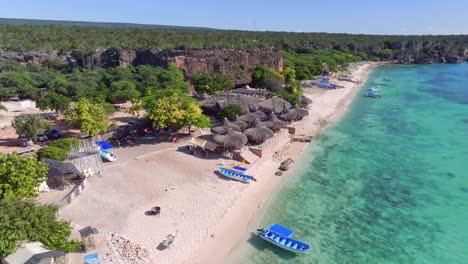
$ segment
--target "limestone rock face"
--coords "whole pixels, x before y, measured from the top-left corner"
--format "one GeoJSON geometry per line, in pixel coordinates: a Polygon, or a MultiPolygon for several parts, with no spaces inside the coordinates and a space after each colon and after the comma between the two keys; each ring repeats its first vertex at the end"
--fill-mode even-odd
{"type": "Polygon", "coordinates": [[[44,51],[11,52],[0,50],[0,63],[10,60],[16,60],[24,64],[41,63],[47,60],[53,60],[58,59],[70,65],[83,66],[114,67],[119,66],[126,67],[132,65],[136,66],[141,65],[148,65],[164,67],[170,64],[174,64],[182,70],[187,78],[191,78],[195,73],[220,73],[229,77],[234,80],[238,84],[246,84],[251,82],[251,72],[257,66],[263,64],[272,70],[279,71],[283,71],[283,61],[281,53],[276,51],[253,51],[231,50],[226,49],[214,50],[150,50],[146,49],[138,50],[131,50],[110,48],[106,50],[101,49],[90,52],[70,51],[72,52],[44,51]]]}

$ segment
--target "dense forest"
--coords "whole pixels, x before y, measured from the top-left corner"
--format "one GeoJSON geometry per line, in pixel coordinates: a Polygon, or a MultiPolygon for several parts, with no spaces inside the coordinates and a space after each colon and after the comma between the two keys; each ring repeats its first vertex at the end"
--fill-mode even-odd
{"type": "Polygon", "coordinates": [[[218,50],[222,49],[244,51],[279,51],[283,53],[285,65],[296,70],[298,79],[306,79],[321,72],[321,63],[328,63],[333,71],[338,65],[345,66],[352,61],[369,60],[394,60],[400,63],[408,63],[459,62],[468,60],[468,36],[464,35],[438,36],[411,36],[365,35],[314,33],[266,32],[179,28],[127,28],[57,25],[12,25],[2,24],[0,28],[0,53],[16,52],[47,51],[74,52],[71,54],[91,54],[97,50],[117,50],[122,49],[131,51],[140,50],[178,51],[185,50],[218,50]]]}
{"type": "Polygon", "coordinates": [[[396,51],[404,49],[418,49],[428,48],[438,50],[449,48],[455,51],[462,51],[468,44],[468,36],[464,35],[440,36],[410,36],[364,35],[316,33],[262,32],[245,31],[217,30],[165,29],[161,28],[115,28],[48,25],[0,25],[0,49],[14,51],[51,49],[68,51],[73,50],[91,51],[97,49],[117,48],[138,49],[220,49],[220,48],[249,50],[254,49],[275,49],[303,53],[312,50],[336,50],[344,52],[355,52],[362,51],[369,55],[378,55],[384,48],[396,51]]]}

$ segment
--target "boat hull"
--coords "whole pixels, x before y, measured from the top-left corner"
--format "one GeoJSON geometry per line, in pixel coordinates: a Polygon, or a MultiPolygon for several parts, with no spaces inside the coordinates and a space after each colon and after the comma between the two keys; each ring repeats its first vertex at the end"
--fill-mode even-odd
{"type": "Polygon", "coordinates": [[[234,171],[223,168],[218,168],[218,172],[225,177],[238,181],[245,183],[250,183],[254,178],[251,176],[243,174],[238,173],[234,171]]]}
{"type": "Polygon", "coordinates": [[[292,235],[293,231],[286,228],[280,225],[276,224],[267,229],[262,229],[258,230],[258,235],[264,240],[276,246],[288,251],[296,253],[305,253],[310,250],[310,246],[304,242],[290,238],[290,235],[292,235]]]}

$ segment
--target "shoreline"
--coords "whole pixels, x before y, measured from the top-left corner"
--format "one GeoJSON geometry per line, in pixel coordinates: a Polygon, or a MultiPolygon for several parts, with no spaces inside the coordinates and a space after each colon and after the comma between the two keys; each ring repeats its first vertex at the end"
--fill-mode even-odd
{"type": "MultiPolygon", "coordinates": [[[[201,249],[196,251],[186,263],[221,263],[230,256],[240,243],[248,243],[243,240],[249,232],[248,227],[255,219],[259,210],[265,202],[273,197],[287,177],[298,168],[303,160],[305,151],[309,144],[298,142],[292,143],[288,141],[279,143],[275,152],[288,152],[285,158],[291,158],[296,161],[289,170],[280,177],[273,175],[280,163],[273,161],[274,157],[265,157],[258,161],[249,171],[261,171],[261,175],[255,174],[262,181],[242,192],[241,196],[222,218],[217,226],[212,227],[209,232],[216,235],[205,240],[201,249]],[[264,182],[268,178],[268,182],[264,182]]],[[[383,64],[369,62],[362,65],[355,65],[356,69],[351,70],[352,77],[362,82],[358,84],[334,80],[332,81],[346,87],[338,90],[323,90],[319,88],[307,88],[303,94],[314,101],[309,108],[309,115],[300,122],[294,124],[298,135],[302,134],[315,137],[341,118],[348,110],[353,100],[363,86],[372,70],[383,64]]]]}
{"type": "MultiPolygon", "coordinates": [[[[177,143],[161,142],[157,143],[143,142],[130,146],[115,148],[114,153],[120,157],[118,161],[105,164],[104,174],[88,178],[87,189],[70,204],[59,210],[60,218],[70,221],[77,227],[93,226],[104,234],[114,234],[125,239],[111,240],[107,237],[100,237],[96,251],[100,253],[105,263],[223,263],[225,259],[242,240],[263,204],[275,194],[285,180],[300,165],[307,143],[292,142],[284,131],[266,152],[264,156],[251,165],[248,172],[259,180],[251,184],[244,184],[216,176],[213,171],[224,161],[229,164],[235,162],[230,160],[214,159],[191,155],[184,151],[188,141],[182,141],[177,143]],[[290,157],[296,161],[289,171],[280,176],[275,175],[280,163],[290,157]],[[177,231],[177,238],[171,250],[161,250],[160,246],[167,236],[177,231]],[[123,241],[131,241],[132,248],[149,253],[147,257],[135,259],[133,253],[129,252],[123,241]],[[147,215],[145,211],[155,206],[161,206],[161,215],[156,217],[147,215]],[[122,249],[118,254],[112,248],[122,249]]],[[[344,114],[352,100],[373,68],[380,64],[371,62],[354,64],[349,69],[355,80],[361,80],[361,84],[339,81],[333,78],[332,82],[345,86],[345,89],[327,90],[316,88],[307,88],[304,94],[314,101],[309,107],[309,114],[302,121],[291,124],[296,128],[296,135],[315,136],[344,114]]]]}

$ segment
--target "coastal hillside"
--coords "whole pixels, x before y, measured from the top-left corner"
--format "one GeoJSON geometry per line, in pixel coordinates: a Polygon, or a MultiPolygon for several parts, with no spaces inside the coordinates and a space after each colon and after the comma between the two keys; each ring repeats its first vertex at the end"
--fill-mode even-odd
{"type": "Polygon", "coordinates": [[[359,35],[345,34],[273,32],[264,32],[182,28],[151,26],[146,27],[130,24],[122,24],[110,25],[99,23],[24,20],[0,20],[0,63],[12,60],[25,64],[35,64],[57,59],[73,67],[104,67],[148,65],[165,67],[169,64],[177,64],[189,80],[195,73],[215,73],[227,76],[238,84],[250,83],[252,69],[262,64],[275,71],[282,71],[283,67],[293,68],[299,80],[305,80],[322,73],[322,64],[327,63],[331,71],[341,70],[353,62],[366,60],[371,61],[392,61],[403,64],[456,63],[468,60],[468,35],[434,36],[359,35]]]}
{"type": "Polygon", "coordinates": [[[305,54],[318,51],[338,51],[348,53],[361,53],[372,58],[386,60],[396,60],[401,63],[421,63],[466,61],[468,57],[468,35],[432,36],[402,36],[380,35],[364,35],[317,33],[265,32],[220,30],[203,30],[164,28],[144,28],[132,27],[112,28],[102,26],[98,27],[92,26],[86,27],[71,25],[14,25],[4,24],[0,22],[0,50],[9,51],[36,51],[49,50],[91,52],[99,49],[120,48],[131,50],[145,49],[156,50],[222,49],[253,50],[278,50],[301,54],[305,54]]]}

